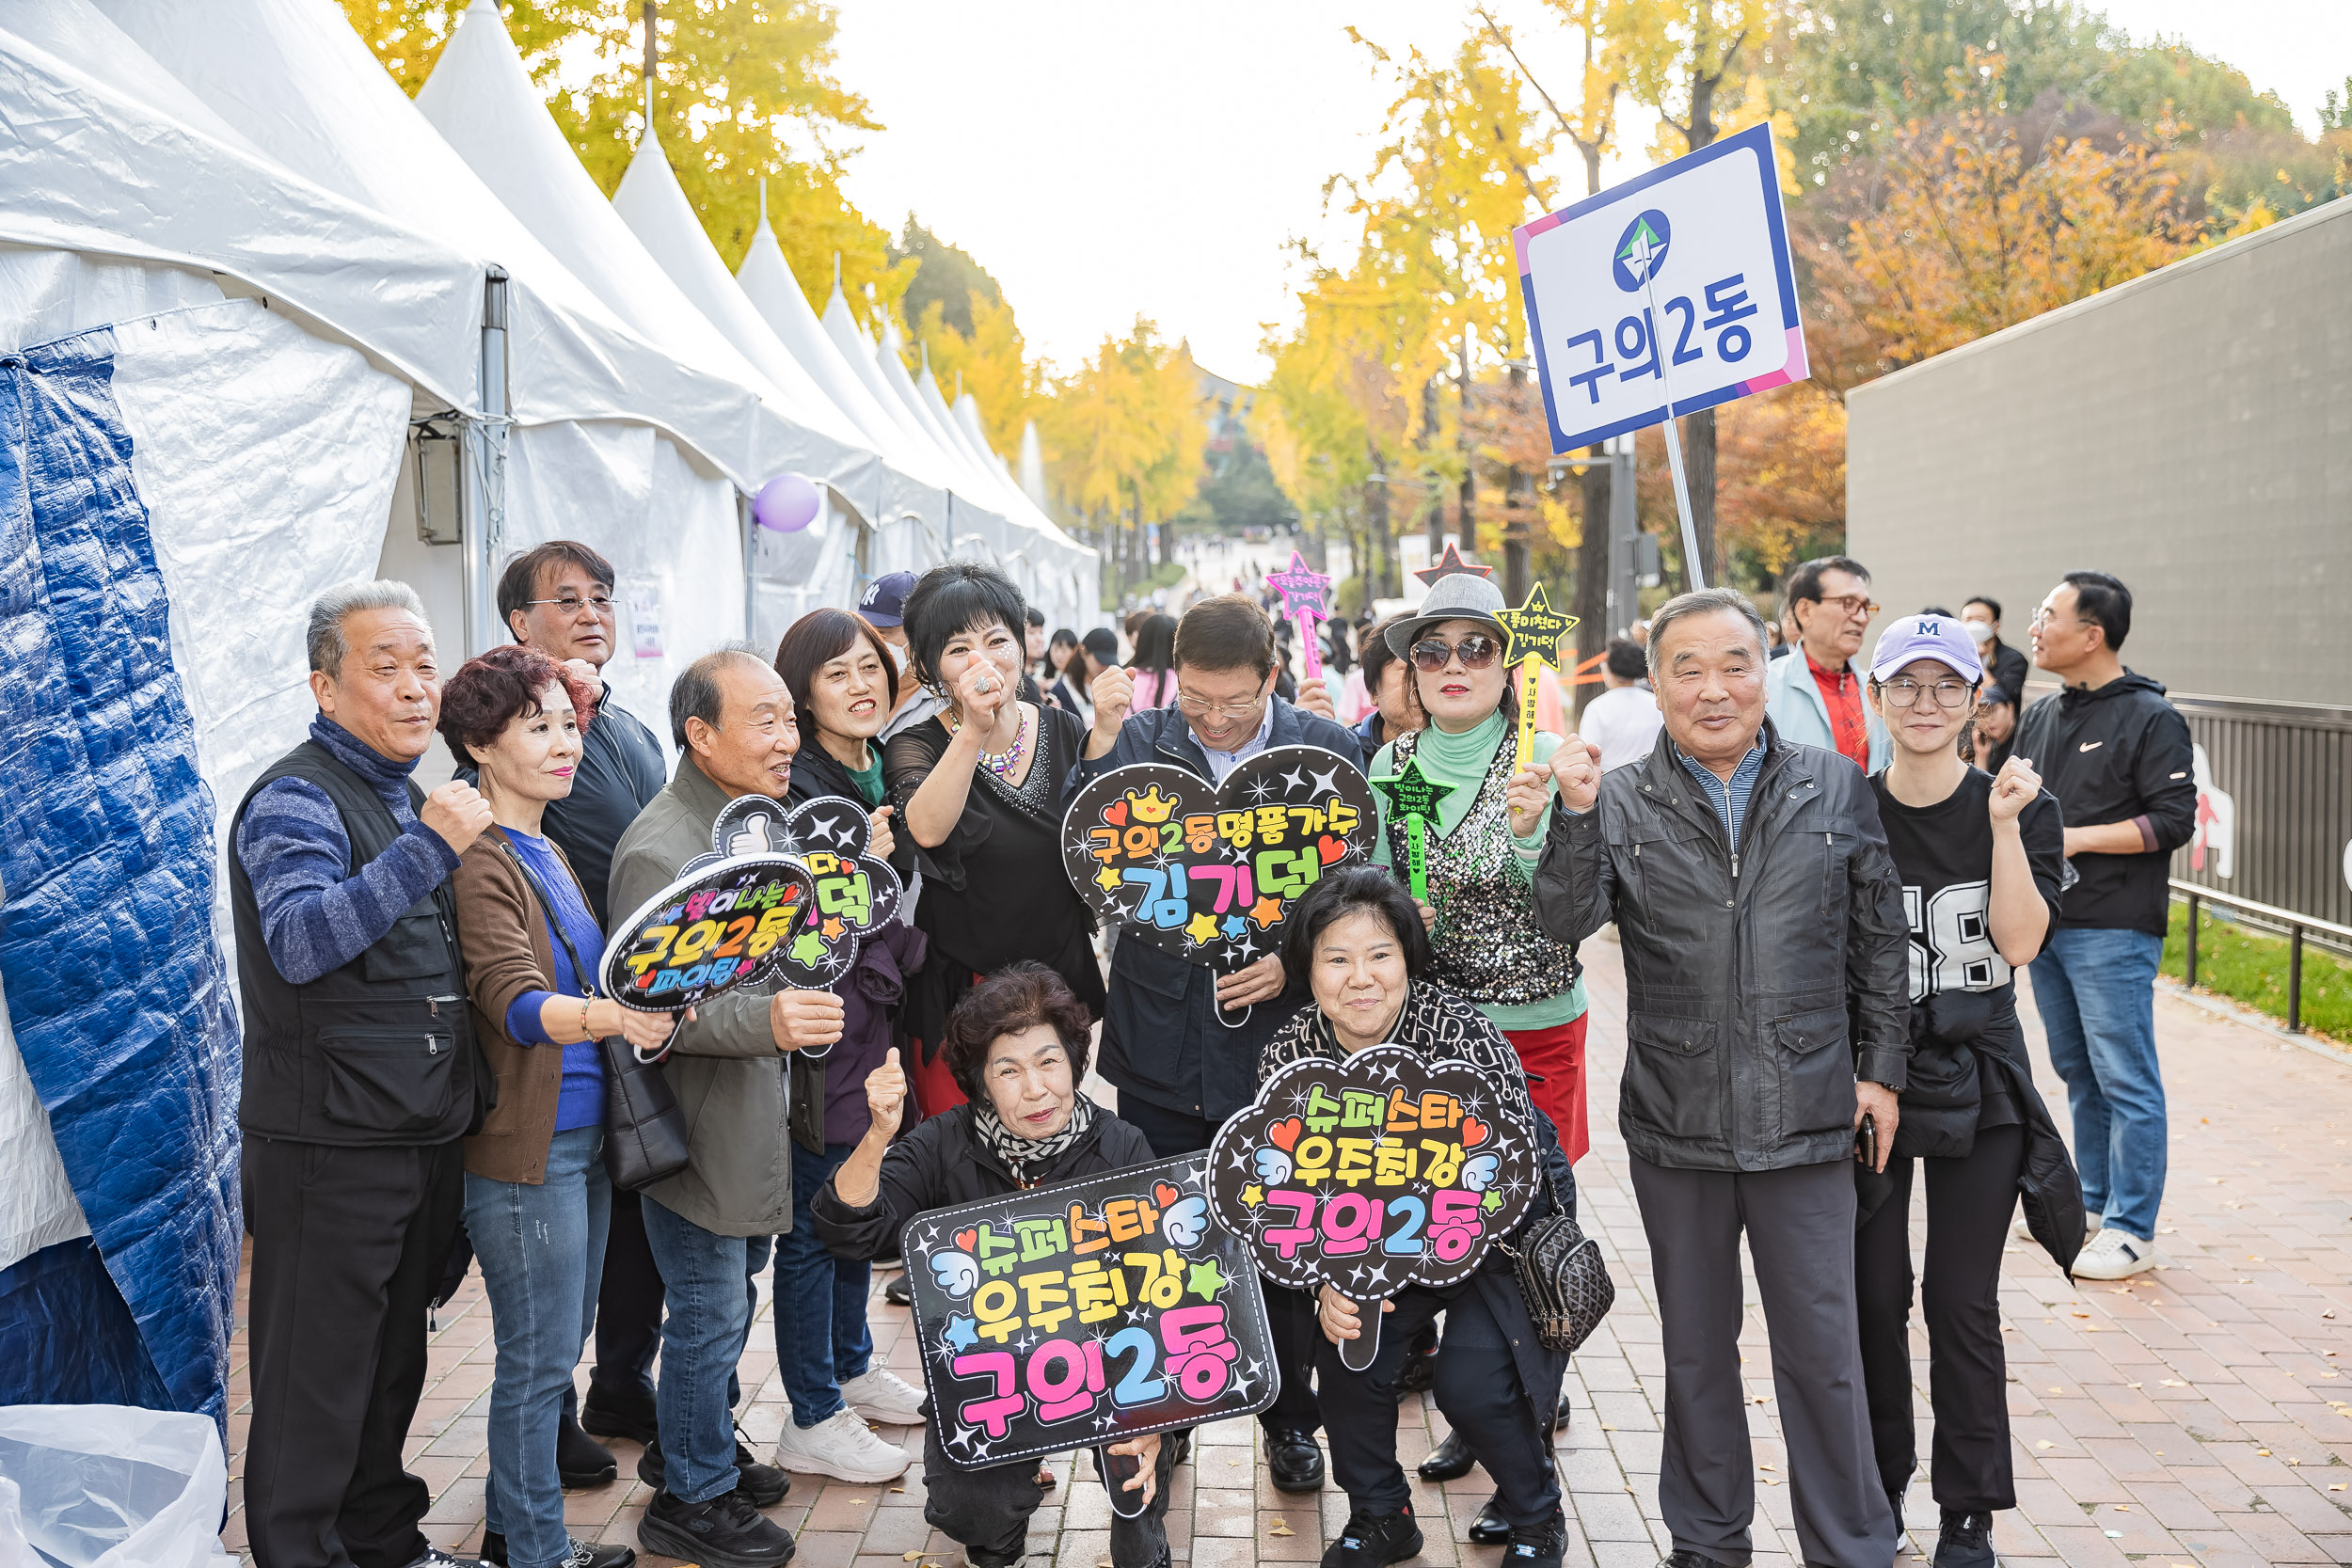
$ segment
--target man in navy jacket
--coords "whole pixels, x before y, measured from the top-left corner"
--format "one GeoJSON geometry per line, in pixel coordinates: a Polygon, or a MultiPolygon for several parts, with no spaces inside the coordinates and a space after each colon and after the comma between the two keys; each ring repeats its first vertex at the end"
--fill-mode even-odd
{"type": "MultiPolygon", "coordinates": [[[[1309,998],[1305,977],[1286,975],[1279,958],[1268,957],[1226,977],[1139,941],[1120,941],[1113,951],[1098,1071],[1120,1090],[1119,1116],[1140,1130],[1162,1158],[1204,1148],[1221,1121],[1255,1098],[1263,1045],[1309,998]]],[[[1094,723],[1080,774],[1088,780],[1115,768],[1148,762],[1176,767],[1218,784],[1247,758],[1272,747],[1304,744],[1323,748],[1360,769],[1364,761],[1354,735],[1331,717],[1328,696],[1318,684],[1306,690],[1304,709],[1273,694],[1276,660],[1273,626],[1262,609],[1239,595],[1216,595],[1195,604],[1179,622],[1175,651],[1176,699],[1172,705],[1128,715],[1134,689],[1127,671],[1106,666],[1093,679],[1094,723]]],[[[1323,1482],[1323,1463],[1311,1434],[1320,1421],[1306,1380],[1286,1371],[1283,1394],[1260,1418],[1267,1431],[1272,1479],[1285,1491],[1313,1490],[1323,1482]]],[[[1290,1319],[1268,1291],[1279,1344],[1290,1319]]]]}

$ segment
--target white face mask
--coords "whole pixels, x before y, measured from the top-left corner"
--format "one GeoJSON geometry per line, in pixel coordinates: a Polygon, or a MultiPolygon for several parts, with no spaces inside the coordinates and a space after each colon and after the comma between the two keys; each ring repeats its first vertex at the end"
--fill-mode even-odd
{"type": "Polygon", "coordinates": [[[902,673],[908,668],[909,657],[907,652],[895,643],[884,641],[883,645],[887,650],[898,671],[902,673]]]}
{"type": "Polygon", "coordinates": [[[1979,646],[1989,644],[1994,640],[1994,627],[1990,621],[1969,618],[1962,621],[1963,628],[1968,632],[1979,646]]]}

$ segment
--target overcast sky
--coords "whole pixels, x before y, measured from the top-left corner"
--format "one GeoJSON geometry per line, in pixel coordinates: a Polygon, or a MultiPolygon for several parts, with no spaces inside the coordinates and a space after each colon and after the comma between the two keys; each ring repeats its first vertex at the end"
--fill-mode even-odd
{"type": "MultiPolygon", "coordinates": [[[[840,78],[869,100],[885,132],[866,136],[847,181],[852,200],[895,234],[910,209],[936,234],[971,251],[1004,286],[1031,348],[1068,369],[1142,312],[1216,372],[1249,382],[1263,374],[1264,324],[1290,320],[1296,274],[1285,243],[1295,236],[1343,246],[1351,226],[1323,215],[1324,182],[1365,168],[1390,94],[1369,54],[1345,37],[1348,23],[1393,52],[1452,53],[1470,13],[1452,0],[1194,0],[1173,5],[1103,5],[1100,0],[1013,0],[985,7],[942,0],[840,0],[840,78]]],[[[2310,133],[2326,90],[2352,73],[2352,0],[2107,0],[2106,14],[2137,38],[2176,37],[2245,71],[2256,87],[2278,91],[2310,133]]],[[[1495,0],[1536,73],[1557,94],[1574,73],[1567,40],[1532,0],[1495,0]]],[[[1643,125],[1609,179],[1645,164],[1652,128],[1643,125]]]]}

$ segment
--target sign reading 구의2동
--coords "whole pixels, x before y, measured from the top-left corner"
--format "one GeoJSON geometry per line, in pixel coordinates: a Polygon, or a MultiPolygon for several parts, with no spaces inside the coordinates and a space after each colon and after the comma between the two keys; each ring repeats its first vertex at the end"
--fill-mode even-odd
{"type": "Polygon", "coordinates": [[[1680,416],[1809,376],[1771,129],[1762,123],[1514,230],[1514,242],[1555,453],[1664,421],[1668,407],[1680,416]]]}

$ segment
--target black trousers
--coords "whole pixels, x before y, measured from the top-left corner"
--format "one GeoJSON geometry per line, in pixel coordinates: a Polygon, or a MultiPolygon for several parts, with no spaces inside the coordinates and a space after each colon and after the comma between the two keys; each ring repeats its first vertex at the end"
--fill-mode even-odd
{"type": "MultiPolygon", "coordinates": [[[[1315,1307],[1311,1297],[1261,1278],[1272,1349],[1279,1358],[1281,1385],[1276,1401],[1257,1418],[1266,1431],[1312,1434],[1323,1422],[1311,1377],[1321,1336],[1315,1325],[1315,1307]]],[[[1206,1149],[1220,1124],[1133,1098],[1122,1100],[1118,1116],[1143,1133],[1161,1160],[1206,1149]]]]}
{"type": "Polygon", "coordinates": [[[1447,1294],[1414,1286],[1394,1298],[1395,1311],[1383,1318],[1378,1351],[1372,1367],[1359,1375],[1343,1366],[1337,1347],[1316,1331],[1322,1407],[1327,1420],[1333,1474],[1357,1510],[1391,1513],[1411,1501],[1410,1484],[1396,1455],[1397,1382],[1411,1344],[1441,1310],[1446,1317],[1433,1390],[1438,1406],[1496,1483],[1502,1515],[1515,1526],[1537,1525],[1549,1518],[1562,1502],[1551,1462],[1547,1421],[1539,1420],[1524,1387],[1509,1344],[1473,1282],[1447,1294]]]}
{"type": "Polygon", "coordinates": [[[1855,1233],[1855,1276],[1864,1373],[1877,1465],[1890,1498],[1899,1497],[1916,1468],[1909,1320],[1914,1282],[1908,1227],[1915,1163],[1926,1165],[1928,1224],[1922,1299],[1930,1340],[1930,1397],[1934,1418],[1931,1464],[1931,1494],[1940,1507],[1967,1512],[2003,1511],[2016,1506],[1997,1296],[2001,1256],[2016,1200],[2026,1130],[2014,1125],[1979,1132],[1966,1158],[1890,1159],[1885,1173],[1895,1184],[1890,1197],[1855,1233]]]}
{"type": "Polygon", "coordinates": [[[663,1284],[645,1235],[640,1194],[614,1188],[612,1196],[611,1217],[595,1329],[596,1362],[591,1373],[590,1396],[601,1407],[623,1409],[650,1407],[656,1394],[651,1370],[659,1347],[664,1299],[663,1284]]]}
{"type": "Polygon", "coordinates": [[[417,1525],[432,1502],[425,1481],[405,1471],[402,1453],[426,1373],[427,1306],[462,1216],[464,1174],[459,1142],[419,1148],[352,1148],[246,1137],[241,1173],[246,1226],[253,1239],[249,1308],[250,1379],[253,1407],[244,1474],[248,1539],[259,1568],[405,1568],[429,1545],[417,1525]]]}
{"type": "MultiPolygon", "coordinates": [[[[970,1470],[958,1469],[946,1458],[933,1423],[926,1423],[923,1477],[926,1521],[969,1549],[969,1554],[1010,1562],[1025,1556],[1028,1522],[1042,1501],[1044,1490],[1037,1481],[1038,1460],[1024,1460],[970,1470]]],[[[1156,1471],[1157,1488],[1152,1503],[1134,1518],[1121,1517],[1119,1506],[1113,1508],[1110,1539],[1112,1568],[1161,1568],[1170,1558],[1165,1522],[1169,1508],[1176,1433],[1163,1433],[1156,1471]]],[[[1100,1458],[1094,1461],[1098,1480],[1102,1480],[1100,1458]]]]}

